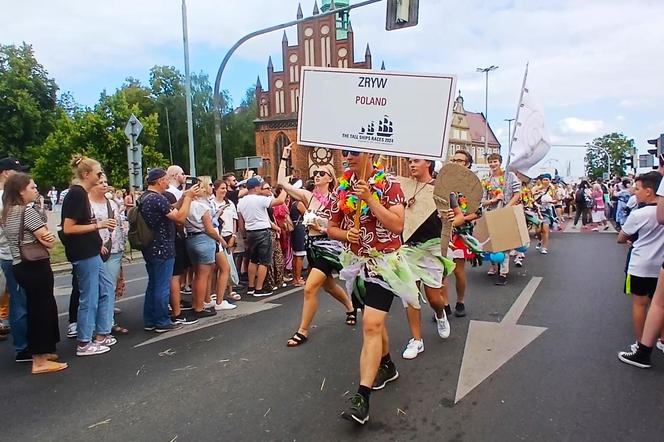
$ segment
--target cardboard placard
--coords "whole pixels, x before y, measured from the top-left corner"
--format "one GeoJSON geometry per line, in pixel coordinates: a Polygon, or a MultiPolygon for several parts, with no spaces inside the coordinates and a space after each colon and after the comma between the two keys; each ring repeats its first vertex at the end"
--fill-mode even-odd
{"type": "Polygon", "coordinates": [[[483,245],[483,250],[489,252],[504,252],[524,246],[530,242],[530,238],[522,204],[489,211],[485,211],[482,217],[477,222],[472,235],[483,245]]]}
{"type": "Polygon", "coordinates": [[[407,242],[410,238],[417,230],[437,209],[434,201],[433,186],[417,182],[416,180],[410,178],[397,176],[396,179],[400,184],[405,198],[407,202],[415,196],[417,202],[406,206],[405,213],[404,229],[402,234],[404,242],[407,242]]]}
{"type": "Polygon", "coordinates": [[[441,233],[441,246],[443,249],[443,254],[447,255],[447,248],[450,240],[452,229],[452,223],[448,221],[444,214],[450,209],[449,200],[451,193],[461,193],[466,197],[468,206],[467,212],[472,213],[476,212],[480,206],[482,194],[481,182],[472,171],[458,164],[450,163],[444,166],[440,171],[437,177],[434,188],[434,200],[441,215],[443,222],[443,229],[441,233]]]}

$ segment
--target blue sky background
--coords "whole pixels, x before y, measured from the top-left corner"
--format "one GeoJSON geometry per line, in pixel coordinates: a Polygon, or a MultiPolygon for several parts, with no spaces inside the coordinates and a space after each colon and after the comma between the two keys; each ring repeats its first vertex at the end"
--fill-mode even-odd
{"type": "MultiPolygon", "coordinates": [[[[363,57],[366,43],[370,43],[376,69],[384,59],[388,70],[456,74],[468,111],[484,111],[484,79],[474,68],[493,64],[501,67],[490,75],[489,121],[505,149],[507,145],[507,123],[502,120],[515,116],[525,64],[530,61],[529,88],[543,106],[553,144],[583,144],[604,133],[619,131],[634,139],[640,151],[647,150],[646,140],[664,132],[664,87],[663,26],[656,26],[656,17],[664,18],[664,2],[654,0],[628,1],[600,0],[571,1],[518,0],[420,1],[420,25],[414,28],[386,33],[384,2],[351,12],[356,42],[356,59],[363,57]]],[[[79,104],[94,105],[102,90],[114,91],[129,75],[147,82],[149,69],[156,64],[173,65],[183,71],[180,0],[110,0],[102,3],[79,0],[27,1],[4,4],[0,24],[0,40],[3,44],[26,42],[33,44],[38,58],[64,91],[71,91],[79,104]]],[[[226,50],[241,36],[253,30],[295,18],[298,0],[188,0],[191,71],[208,73],[212,82],[226,50]]],[[[281,68],[281,30],[248,42],[235,53],[225,72],[222,87],[229,90],[236,106],[259,74],[265,86],[267,58],[272,54],[276,70],[281,68]]],[[[569,161],[573,175],[582,175],[584,148],[555,148],[543,162],[565,170],[569,161]]],[[[304,15],[311,14],[313,0],[303,0],[304,15]]],[[[291,44],[297,40],[292,28],[287,33],[291,44]]]]}

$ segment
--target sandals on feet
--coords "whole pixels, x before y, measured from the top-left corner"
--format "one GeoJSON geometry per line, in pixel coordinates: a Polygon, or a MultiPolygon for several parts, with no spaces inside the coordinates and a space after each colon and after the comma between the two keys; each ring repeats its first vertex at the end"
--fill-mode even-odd
{"type": "Polygon", "coordinates": [[[299,346],[303,344],[308,340],[307,336],[304,335],[298,332],[297,331],[289,341],[288,340],[287,346],[290,347],[295,347],[299,346]]]}
{"type": "Polygon", "coordinates": [[[346,314],[346,318],[345,323],[350,326],[355,326],[357,321],[356,310],[344,313],[346,314]]]}
{"type": "Polygon", "coordinates": [[[117,335],[127,335],[129,332],[129,330],[120,326],[115,325],[115,326],[112,327],[112,334],[117,335]]]}

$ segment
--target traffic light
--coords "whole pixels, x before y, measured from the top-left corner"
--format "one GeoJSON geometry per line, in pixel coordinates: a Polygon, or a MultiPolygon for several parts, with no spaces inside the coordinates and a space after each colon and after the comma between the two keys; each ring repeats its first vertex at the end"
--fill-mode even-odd
{"type": "Polygon", "coordinates": [[[624,157],[625,164],[628,169],[633,169],[635,168],[634,157],[632,154],[625,154],[624,157]]]}
{"type": "Polygon", "coordinates": [[[657,147],[654,149],[649,149],[648,152],[649,153],[657,156],[661,154],[664,154],[664,134],[660,134],[659,138],[648,140],[648,144],[654,145],[657,147]]]}
{"type": "Polygon", "coordinates": [[[392,30],[415,26],[418,24],[419,10],[419,0],[387,0],[386,25],[386,30],[392,30]]]}

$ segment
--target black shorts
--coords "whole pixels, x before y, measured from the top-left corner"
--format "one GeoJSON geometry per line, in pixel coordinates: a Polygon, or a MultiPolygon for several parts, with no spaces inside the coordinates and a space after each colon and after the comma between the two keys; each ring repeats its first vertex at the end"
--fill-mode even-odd
{"type": "Polygon", "coordinates": [[[187,269],[191,266],[189,255],[186,248],[186,239],[182,237],[178,233],[175,240],[175,260],[173,270],[173,276],[180,276],[186,273],[187,269]]]}
{"type": "Polygon", "coordinates": [[[628,275],[629,281],[629,290],[632,295],[637,296],[647,296],[652,299],[656,289],[658,278],[646,277],[641,277],[632,275],[628,275]]]}
{"type": "Polygon", "coordinates": [[[366,281],[365,286],[366,291],[364,299],[364,306],[373,308],[387,313],[390,309],[395,295],[392,291],[385,288],[380,285],[366,281]]]}
{"type": "Polygon", "coordinates": [[[252,231],[247,231],[247,238],[248,256],[251,263],[267,266],[271,265],[273,261],[273,248],[272,235],[270,229],[264,229],[266,230],[252,231]]]}
{"type": "Polygon", "coordinates": [[[316,241],[325,240],[329,240],[326,235],[312,237],[311,235],[307,239],[306,246],[307,260],[309,264],[309,268],[317,269],[327,276],[330,276],[340,271],[342,267],[338,261],[334,263],[320,256],[316,252],[315,245],[316,241]]]}

